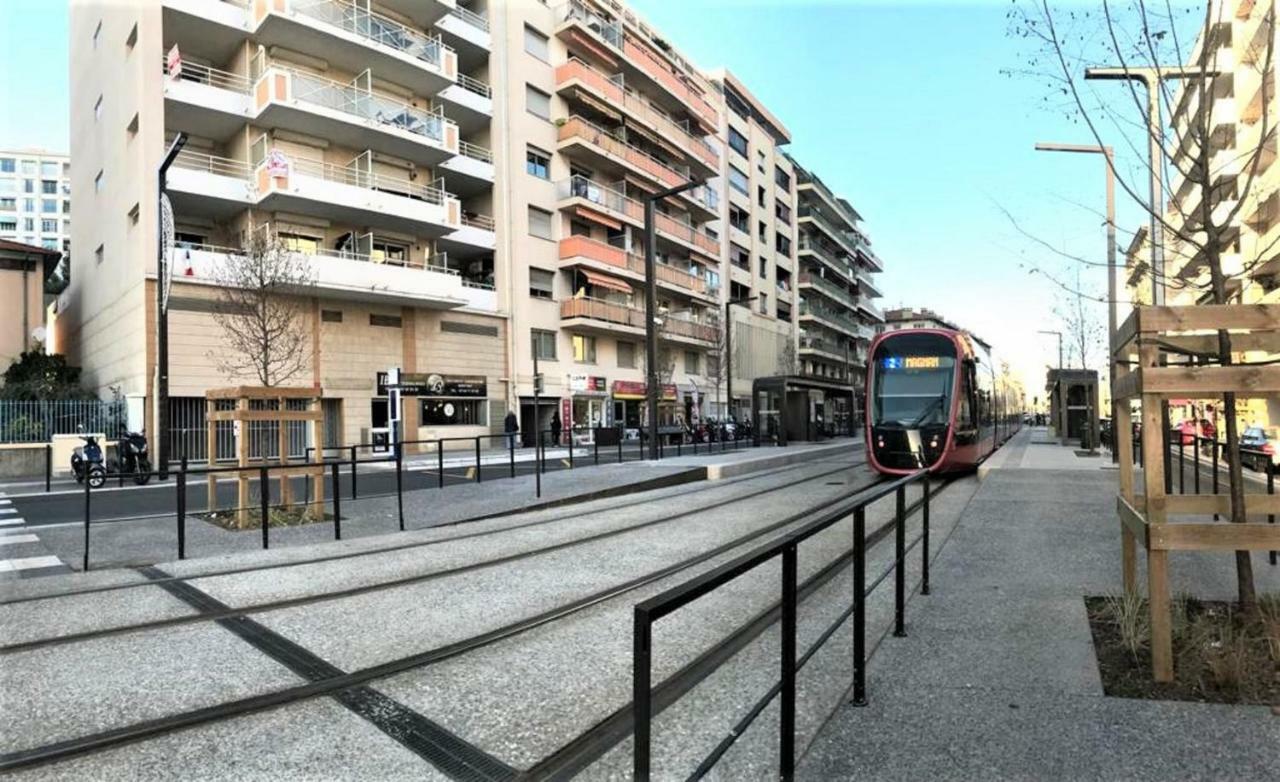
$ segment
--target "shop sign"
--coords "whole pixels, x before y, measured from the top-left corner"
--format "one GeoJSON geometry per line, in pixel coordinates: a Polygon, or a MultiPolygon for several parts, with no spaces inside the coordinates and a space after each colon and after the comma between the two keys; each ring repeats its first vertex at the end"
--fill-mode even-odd
{"type": "Polygon", "coordinates": [[[182,58],[178,47],[175,43],[168,52],[166,58],[166,63],[168,75],[170,79],[176,79],[181,75],[182,69],[182,58]]]}
{"type": "Polygon", "coordinates": [[[267,173],[269,177],[289,177],[290,161],[287,155],[283,152],[279,150],[272,150],[267,157],[267,173]]]}
{"type": "Polygon", "coordinates": [[[607,382],[605,377],[599,376],[575,375],[569,375],[569,387],[571,391],[576,393],[603,394],[607,393],[607,382]]]}
{"type": "MultiPolygon", "coordinates": [[[[615,398],[643,400],[647,397],[647,384],[636,381],[619,381],[613,383],[612,393],[615,398]]],[[[662,386],[661,399],[665,401],[673,401],[677,399],[677,388],[673,383],[662,386]]]]}
{"type": "MultiPolygon", "coordinates": [[[[401,373],[398,388],[402,396],[419,397],[452,397],[483,398],[487,397],[487,382],[484,376],[453,376],[434,373],[401,373]]],[[[376,376],[376,389],[379,396],[387,396],[388,382],[388,373],[379,371],[376,376]]]]}

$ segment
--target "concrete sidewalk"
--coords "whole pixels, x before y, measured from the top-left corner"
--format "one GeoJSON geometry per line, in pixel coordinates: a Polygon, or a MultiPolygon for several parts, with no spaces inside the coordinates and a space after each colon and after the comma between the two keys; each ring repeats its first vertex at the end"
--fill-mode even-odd
{"type": "MultiPolygon", "coordinates": [[[[935,563],[932,596],[914,598],[908,610],[908,639],[886,639],[869,666],[869,706],[841,708],[809,747],[802,760],[799,777],[810,779],[1276,779],[1280,721],[1268,708],[1108,698],[1104,696],[1083,597],[1120,592],[1120,534],[1114,508],[1118,473],[1102,468],[1063,469],[1106,459],[1075,456],[1073,449],[1036,444],[1036,431],[1023,431],[993,461],[982,484],[935,563]]],[[[1209,599],[1231,599],[1235,591],[1231,554],[1180,553],[1171,559],[1171,587],[1209,599]]],[[[1280,591],[1280,571],[1255,554],[1255,570],[1259,591],[1280,591]]]]}

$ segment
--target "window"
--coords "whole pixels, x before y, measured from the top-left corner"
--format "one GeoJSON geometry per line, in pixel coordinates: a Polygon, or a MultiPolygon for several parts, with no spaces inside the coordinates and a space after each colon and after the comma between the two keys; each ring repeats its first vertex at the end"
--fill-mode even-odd
{"type": "Polygon", "coordinates": [[[762,186],[758,186],[757,191],[757,198],[759,206],[766,206],[766,201],[767,197],[766,188],[762,186]]]}
{"type": "Polygon", "coordinates": [[[536,237],[550,240],[552,237],[552,226],[551,213],[547,211],[533,206],[528,206],[529,234],[536,237]]]}
{"type": "Polygon", "coordinates": [[[768,315],[768,295],[765,293],[759,293],[759,313],[768,315]]]}
{"type": "Polygon", "coordinates": [[[128,140],[132,140],[137,134],[139,126],[139,116],[136,112],[135,114],[126,128],[128,136],[128,140]]]}
{"type": "Polygon", "coordinates": [[[768,230],[766,221],[758,221],[758,237],[761,242],[767,242],[768,230]]]}
{"type": "Polygon", "coordinates": [[[530,267],[529,272],[530,277],[529,290],[530,297],[549,300],[553,299],[554,287],[554,273],[546,270],[530,267]]]}
{"type": "Polygon", "coordinates": [[[789,191],[791,182],[791,178],[788,173],[780,169],[776,169],[774,178],[777,185],[789,191]]]}
{"type": "Polygon", "coordinates": [[[16,211],[16,198],[10,197],[0,198],[0,210],[9,211],[16,211]]]}
{"type": "Polygon", "coordinates": [[[749,254],[747,250],[731,243],[730,248],[730,260],[733,265],[745,270],[749,270],[749,254]]]}
{"type": "Polygon", "coordinates": [[[55,233],[58,229],[58,222],[56,219],[52,220],[48,219],[41,219],[41,229],[42,233],[55,233]]]}
{"type": "Polygon", "coordinates": [[[94,113],[95,121],[101,119],[103,110],[103,96],[100,94],[94,106],[94,113]]]}
{"type": "Polygon", "coordinates": [[[634,368],[636,365],[636,344],[632,342],[622,341],[617,341],[617,366],[620,368],[634,368]]]}
{"type": "Polygon", "coordinates": [[[40,173],[43,178],[57,178],[59,174],[60,168],[59,164],[55,161],[45,161],[40,164],[40,173]]]}
{"type": "Polygon", "coordinates": [[[70,207],[70,200],[63,200],[62,205],[62,213],[69,214],[71,210],[70,207]]]}
{"type": "Polygon", "coordinates": [[[531,146],[527,148],[526,157],[526,172],[532,175],[545,180],[549,178],[550,154],[543,151],[535,147],[531,146]]]}
{"type": "Polygon", "coordinates": [[[36,173],[37,167],[36,161],[25,159],[21,161],[21,173],[25,175],[33,175],[36,173]]]}
{"type": "Polygon", "coordinates": [[[684,351],[683,357],[684,359],[684,370],[686,374],[699,374],[700,362],[700,354],[694,351],[684,351]]]}
{"type": "Polygon", "coordinates": [[[775,205],[775,214],[778,219],[783,222],[790,223],[791,219],[791,210],[789,206],[779,201],[775,205]]]}
{"type": "Polygon", "coordinates": [[[580,335],[572,335],[572,341],[574,357],[575,362],[582,363],[592,364],[596,363],[596,341],[595,337],[580,335]]]}
{"type": "Polygon", "coordinates": [[[130,226],[138,224],[140,212],[140,204],[135,203],[128,213],[128,219],[130,226]]]}
{"type": "Polygon", "coordinates": [[[731,226],[745,233],[749,232],[749,214],[747,210],[734,206],[730,206],[729,217],[731,226]]]}
{"type": "Polygon", "coordinates": [[[57,238],[45,238],[41,240],[41,245],[44,249],[51,250],[57,250],[57,238]]]}
{"type": "Polygon", "coordinates": [[[767,165],[765,152],[762,150],[757,150],[757,167],[759,171],[763,173],[766,172],[767,165]]]}
{"type": "Polygon", "coordinates": [[[549,62],[549,58],[548,37],[539,31],[528,25],[524,26],[524,47],[526,52],[545,62],[549,62]]]}
{"type": "Polygon", "coordinates": [[[34,218],[28,218],[23,219],[23,230],[26,231],[31,232],[35,230],[35,222],[34,218]]]}
{"type": "Polygon", "coordinates": [[[26,193],[34,193],[34,180],[26,179],[23,185],[23,191],[26,193]]]}
{"type": "Polygon", "coordinates": [[[556,360],[556,332],[543,330],[533,329],[531,332],[531,342],[533,354],[540,360],[556,360]]]}
{"type": "Polygon", "coordinates": [[[729,146],[744,157],[748,157],[748,142],[745,136],[732,127],[728,128],[728,136],[729,146]]]}
{"type": "Polygon", "coordinates": [[[94,182],[94,193],[100,193],[102,189],[103,183],[103,171],[100,170],[95,177],[94,182]]]}
{"type": "Polygon", "coordinates": [[[377,314],[370,314],[369,319],[370,326],[397,328],[402,328],[402,320],[400,316],[385,315],[377,314]]]}
{"type": "Polygon", "coordinates": [[[343,312],[339,310],[322,309],[321,314],[321,322],[339,323],[343,322],[343,312]]]}
{"type": "Polygon", "coordinates": [[[17,232],[17,223],[16,219],[4,219],[0,221],[0,232],[17,232]]]}
{"type": "Polygon", "coordinates": [[[775,248],[778,253],[789,256],[791,252],[791,240],[787,237],[783,236],[780,234],[775,234],[775,248]]]}
{"type": "Polygon", "coordinates": [[[526,84],[526,110],[530,113],[543,119],[549,120],[551,111],[550,102],[550,95],[530,85],[526,84]]]}
{"type": "Polygon", "coordinates": [[[759,276],[762,278],[768,278],[768,258],[764,256],[760,256],[758,260],[759,262],[759,276]]]}
{"type": "Polygon", "coordinates": [[[15,173],[15,159],[11,158],[0,158],[0,172],[5,173],[15,173]]]}
{"type": "Polygon", "coordinates": [[[422,398],[420,402],[421,409],[420,426],[487,426],[487,413],[488,399],[422,398]]]}
{"type": "Polygon", "coordinates": [[[371,242],[370,260],[374,263],[389,263],[402,266],[407,265],[409,257],[409,249],[407,245],[389,242],[380,240],[371,242]]]}
{"type": "Polygon", "coordinates": [[[322,244],[323,238],[293,233],[280,232],[278,237],[284,248],[292,252],[308,255],[316,255],[322,244]]]}
{"type": "Polygon", "coordinates": [[[57,213],[58,209],[58,204],[57,199],[42,199],[41,204],[41,213],[57,213]]]}
{"type": "Polygon", "coordinates": [[[94,255],[95,259],[95,263],[99,265],[103,263],[104,257],[104,245],[99,245],[95,251],[94,255]]]}
{"type": "Polygon", "coordinates": [[[730,164],[728,177],[730,186],[744,194],[749,195],[749,188],[747,175],[736,167],[730,164]]]}
{"type": "Polygon", "coordinates": [[[206,236],[189,232],[175,232],[175,247],[183,249],[197,249],[206,244],[206,236]]]}
{"type": "Polygon", "coordinates": [[[35,212],[35,200],[31,198],[23,198],[23,212],[35,212]]]}

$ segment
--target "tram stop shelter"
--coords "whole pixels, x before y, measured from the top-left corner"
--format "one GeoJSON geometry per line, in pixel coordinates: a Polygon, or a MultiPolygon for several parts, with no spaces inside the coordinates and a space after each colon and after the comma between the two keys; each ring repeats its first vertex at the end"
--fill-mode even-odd
{"type": "Polygon", "coordinates": [[[757,445],[762,441],[773,441],[782,447],[792,440],[802,441],[819,440],[827,436],[853,434],[856,417],[855,390],[847,384],[810,377],[789,375],[754,379],[752,389],[753,439],[757,445]]]}
{"type": "Polygon", "coordinates": [[[1047,374],[1046,389],[1050,404],[1050,420],[1062,445],[1067,445],[1069,440],[1078,440],[1082,447],[1096,447],[1099,428],[1098,414],[1099,404],[1099,382],[1097,370],[1084,369],[1050,369],[1047,374]]]}

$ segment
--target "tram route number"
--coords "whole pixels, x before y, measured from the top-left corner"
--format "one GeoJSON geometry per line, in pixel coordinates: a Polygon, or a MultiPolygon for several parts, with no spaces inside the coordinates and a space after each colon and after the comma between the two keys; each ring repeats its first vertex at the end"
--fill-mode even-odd
{"type": "Polygon", "coordinates": [[[940,367],[940,361],[938,356],[917,356],[895,357],[890,356],[883,359],[883,369],[935,369],[940,367]]]}

